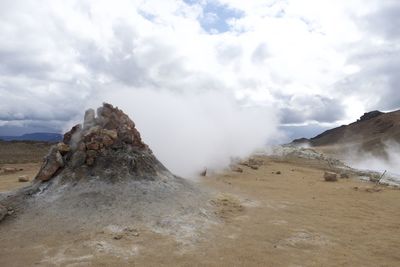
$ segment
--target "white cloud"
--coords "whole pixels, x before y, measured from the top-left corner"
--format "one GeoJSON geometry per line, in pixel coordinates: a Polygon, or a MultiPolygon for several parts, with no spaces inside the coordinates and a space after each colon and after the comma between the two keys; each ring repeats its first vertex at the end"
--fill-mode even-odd
{"type": "Polygon", "coordinates": [[[0,119],[10,125],[18,121],[58,121],[50,125],[60,125],[76,117],[88,104],[98,100],[111,90],[117,95],[122,95],[122,88],[132,90],[144,88],[173,95],[188,94],[194,97],[212,92],[222,104],[226,97],[237,96],[237,106],[274,106],[278,114],[284,112],[284,119],[298,123],[308,122],[331,123],[359,116],[358,112],[374,108],[392,109],[399,105],[400,98],[392,95],[397,91],[399,63],[399,49],[396,28],[400,11],[398,1],[360,0],[306,0],[302,1],[294,0],[210,0],[196,1],[160,0],[115,1],[97,0],[62,1],[44,0],[40,5],[34,0],[5,0],[0,2],[0,94],[1,100],[0,119]],[[215,13],[210,27],[219,27],[219,32],[204,28],[204,18],[215,13]]]}

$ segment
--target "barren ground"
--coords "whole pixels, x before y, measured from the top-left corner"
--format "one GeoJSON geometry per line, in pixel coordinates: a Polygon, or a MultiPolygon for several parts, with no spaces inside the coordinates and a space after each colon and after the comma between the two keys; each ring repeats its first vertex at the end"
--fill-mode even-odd
{"type": "MultiPolygon", "coordinates": [[[[217,208],[221,223],[213,226],[197,240],[192,242],[178,242],[173,238],[150,231],[145,226],[132,224],[131,229],[121,229],[111,226],[103,231],[90,233],[78,231],[74,233],[60,229],[55,232],[47,232],[44,225],[43,232],[47,237],[38,243],[35,234],[25,239],[20,238],[4,243],[0,235],[0,266],[257,266],[400,266],[400,190],[358,181],[356,178],[342,179],[335,183],[324,182],[322,178],[323,172],[316,163],[303,160],[289,161],[282,161],[268,157],[262,157],[263,164],[257,171],[243,166],[244,173],[227,172],[203,178],[199,183],[220,192],[209,202],[217,208]]],[[[26,173],[19,172],[12,175],[0,175],[0,190],[5,191],[22,185],[16,181],[17,177],[26,173]]],[[[17,164],[17,168],[21,167],[30,175],[40,166],[35,164],[22,165],[17,164]]],[[[1,223],[12,223],[10,219],[1,223]]]]}

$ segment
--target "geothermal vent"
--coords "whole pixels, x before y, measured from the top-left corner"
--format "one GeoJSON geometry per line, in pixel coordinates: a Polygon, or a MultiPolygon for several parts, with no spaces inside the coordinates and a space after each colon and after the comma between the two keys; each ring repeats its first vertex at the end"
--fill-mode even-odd
{"type": "Polygon", "coordinates": [[[97,116],[93,109],[86,111],[83,125],[77,125],[64,135],[64,141],[52,147],[32,185],[16,192],[0,195],[0,204],[14,210],[14,214],[7,216],[0,224],[0,235],[10,242],[20,236],[25,239],[38,240],[47,238],[49,233],[57,237],[60,231],[79,234],[97,231],[111,226],[120,228],[141,226],[158,233],[172,235],[178,238],[191,238],[201,232],[213,219],[209,204],[210,195],[206,191],[186,180],[172,174],[160,163],[146,144],[144,144],[132,120],[120,110],[109,104],[105,104],[97,110],[97,116]]]}
{"type": "Polygon", "coordinates": [[[97,110],[97,118],[94,110],[90,109],[86,111],[83,125],[76,125],[70,131],[65,134],[62,142],[53,147],[46,157],[43,165],[36,178],[38,180],[47,181],[56,176],[63,176],[67,179],[78,180],[89,176],[96,177],[107,182],[115,182],[119,180],[157,179],[166,178],[171,175],[168,171],[155,157],[150,149],[141,140],[140,133],[136,130],[134,122],[125,114],[120,110],[109,104],[105,104],[97,110]]]}

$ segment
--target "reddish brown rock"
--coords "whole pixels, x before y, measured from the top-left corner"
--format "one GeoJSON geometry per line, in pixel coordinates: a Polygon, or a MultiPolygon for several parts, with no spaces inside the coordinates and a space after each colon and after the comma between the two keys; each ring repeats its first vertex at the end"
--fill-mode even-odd
{"type": "Polygon", "coordinates": [[[118,134],[116,130],[111,130],[103,129],[101,132],[102,134],[111,138],[112,140],[116,140],[118,138],[118,134]]]}
{"type": "Polygon", "coordinates": [[[103,137],[103,143],[105,147],[108,147],[114,144],[113,138],[112,140],[108,135],[107,137],[107,135],[103,137]]]}
{"type": "Polygon", "coordinates": [[[92,143],[87,143],[86,146],[87,150],[99,150],[100,148],[100,144],[96,142],[90,142],[92,143]]]}
{"type": "MultiPolygon", "coordinates": [[[[64,167],[64,161],[68,168],[75,169],[85,165],[91,167],[99,160],[99,157],[108,157],[110,151],[115,151],[119,149],[136,150],[145,150],[151,153],[150,149],[142,141],[139,132],[135,129],[135,125],[131,119],[119,109],[109,104],[105,104],[97,110],[97,118],[94,110],[90,109],[85,114],[83,126],[79,125],[75,125],[71,130],[64,135],[64,140],[52,149],[45,161],[36,179],[46,181],[52,178],[59,169],[64,167]]],[[[101,162],[108,162],[103,160],[101,162]]]]}
{"type": "Polygon", "coordinates": [[[69,145],[66,144],[62,142],[57,144],[57,148],[61,155],[63,155],[67,154],[70,150],[70,149],[69,145]]]}
{"type": "Polygon", "coordinates": [[[64,162],[62,156],[59,151],[58,152],[57,146],[53,146],[50,151],[48,155],[45,158],[41,168],[35,179],[46,181],[52,178],[55,173],[62,167],[64,167],[64,162]]]}

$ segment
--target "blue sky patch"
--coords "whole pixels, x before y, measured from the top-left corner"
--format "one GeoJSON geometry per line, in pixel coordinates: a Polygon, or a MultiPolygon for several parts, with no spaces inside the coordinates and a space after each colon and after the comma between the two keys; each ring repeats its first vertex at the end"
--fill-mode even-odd
{"type": "Polygon", "coordinates": [[[226,5],[221,4],[217,1],[206,1],[202,2],[195,0],[183,0],[188,4],[195,4],[197,3],[201,5],[203,9],[203,16],[199,18],[199,21],[204,30],[210,33],[214,34],[226,32],[230,30],[229,19],[240,18],[243,16],[243,12],[236,9],[231,8],[226,5]]]}

